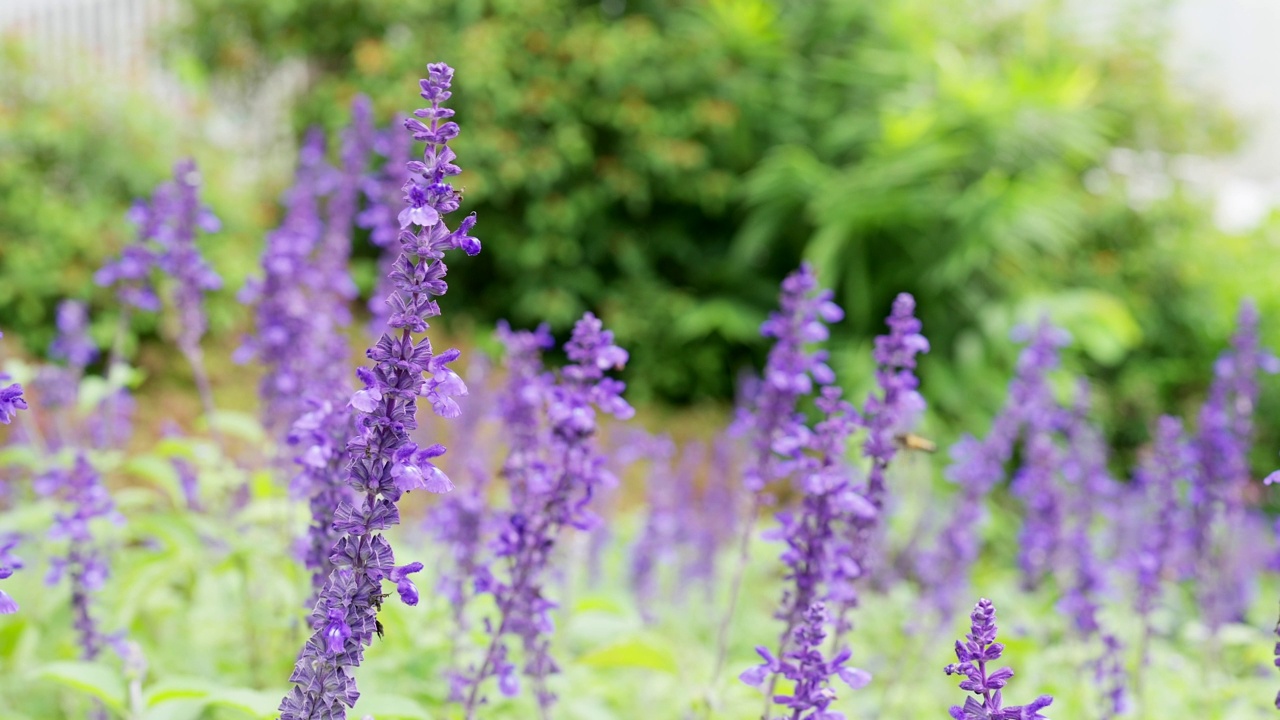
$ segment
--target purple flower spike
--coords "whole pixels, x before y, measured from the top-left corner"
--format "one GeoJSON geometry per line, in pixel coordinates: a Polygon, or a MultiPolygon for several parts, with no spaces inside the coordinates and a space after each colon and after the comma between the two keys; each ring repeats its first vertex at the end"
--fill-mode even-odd
{"type": "Polygon", "coordinates": [[[98,350],[88,335],[88,312],[84,303],[73,300],[64,300],[58,306],[56,320],[58,333],[49,349],[49,353],[52,358],[64,361],[71,367],[80,370],[94,361],[98,355],[98,350]]]}
{"type": "Polygon", "coordinates": [[[97,471],[82,454],[77,454],[71,468],[56,468],[38,476],[33,487],[38,495],[55,500],[58,506],[48,537],[51,542],[65,542],[65,553],[53,555],[51,570],[45,581],[52,586],[66,577],[70,586],[74,625],[79,637],[84,658],[91,661],[97,657],[107,639],[101,630],[93,609],[93,597],[103,585],[109,573],[106,554],[96,541],[93,532],[93,522],[103,519],[123,522],[97,471]]]}
{"type": "MultiPolygon", "coordinates": [[[[443,447],[418,448],[409,437],[417,427],[417,398],[426,395],[437,408],[451,395],[466,392],[462,384],[439,380],[446,363],[458,355],[453,350],[436,356],[427,338],[415,338],[440,311],[435,298],[445,293],[443,251],[461,246],[472,223],[466,220],[450,233],[442,217],[457,209],[459,196],[447,180],[461,171],[449,162],[454,154],[442,143],[457,133],[438,132],[424,150],[424,162],[411,164],[411,185],[428,189],[426,200],[441,219],[429,227],[406,225],[397,237],[402,246],[391,273],[395,291],[387,298],[392,311],[387,330],[366,354],[373,364],[356,372],[365,388],[350,403],[357,412],[357,435],[347,440],[347,481],[354,493],[354,501],[341,500],[332,511],[338,539],[328,556],[333,568],[321,588],[310,620],[314,632],[301,651],[290,679],[295,686],[279,705],[282,720],[343,720],[358,698],[354,674],[379,627],[378,612],[384,599],[383,582],[394,582],[403,602],[417,601],[417,591],[407,576],[423,567],[419,563],[397,566],[391,546],[380,532],[401,522],[396,502],[413,488],[445,489],[447,481],[427,459],[441,455],[443,447]]],[[[439,113],[448,97],[452,70],[440,63],[428,66],[429,78],[422,83],[422,97],[432,103],[427,112],[439,113]]],[[[440,127],[433,118],[430,128],[440,127]]]]}
{"type": "Polygon", "coordinates": [[[524,652],[523,674],[531,679],[538,704],[545,712],[556,700],[545,684],[548,677],[560,670],[550,654],[551,611],[558,606],[544,592],[558,539],[567,528],[590,531],[601,521],[588,507],[601,489],[615,483],[596,444],[599,412],[628,420],[634,412],[621,396],[625,384],[606,375],[606,371],[623,368],[628,354],[614,343],[612,334],[589,312],[576,323],[565,350],[570,362],[555,378],[536,372],[536,358],[542,342],[539,333],[519,334],[503,329],[509,345],[528,354],[515,360],[524,366],[523,373],[535,373],[536,380],[503,403],[509,428],[512,420],[518,420],[505,470],[512,483],[513,510],[502,520],[492,547],[500,568],[480,567],[476,570],[475,589],[493,596],[499,619],[485,623],[491,639],[479,665],[458,673],[465,719],[472,720],[483,701],[482,683],[494,676],[504,694],[518,686],[506,665],[509,635],[520,639],[524,652]]]}
{"type": "Polygon", "coordinates": [[[1245,530],[1250,524],[1246,499],[1252,480],[1247,454],[1253,441],[1253,418],[1259,396],[1258,373],[1275,373],[1280,367],[1280,362],[1259,343],[1259,316],[1255,306],[1247,300],[1240,308],[1236,331],[1228,347],[1214,364],[1214,378],[1199,415],[1199,426],[1193,441],[1198,464],[1190,494],[1191,520],[1186,527],[1190,561],[1184,571],[1197,579],[1198,598],[1208,625],[1215,630],[1226,623],[1244,621],[1258,569],[1245,530]]]}
{"type": "MultiPolygon", "coordinates": [[[[23,396],[23,387],[17,383],[13,383],[6,386],[0,386],[0,424],[9,424],[15,416],[17,411],[27,409],[28,405],[23,396]]],[[[7,375],[0,372],[0,385],[11,378],[7,375]]],[[[0,333],[1,339],[4,333],[0,333]]]]}
{"type": "Polygon", "coordinates": [[[844,715],[828,709],[837,697],[831,685],[835,677],[852,689],[860,689],[870,683],[871,675],[863,670],[845,666],[851,656],[847,649],[840,651],[829,659],[823,654],[822,647],[827,636],[828,614],[823,603],[817,601],[805,611],[803,623],[795,629],[791,643],[794,648],[779,658],[761,646],[757,651],[765,662],[740,674],[739,679],[750,686],[761,687],[779,677],[792,681],[795,687],[790,694],[772,695],[771,702],[788,710],[777,719],[790,718],[796,720],[843,720],[844,715]]]}
{"type": "MultiPolygon", "coordinates": [[[[21,538],[18,534],[0,534],[0,580],[7,579],[24,566],[20,558],[16,557],[12,552],[20,542],[21,538]]],[[[19,606],[13,598],[4,591],[0,589],[0,615],[14,614],[19,610],[19,606]]]]}
{"type": "Polygon", "coordinates": [[[762,336],[776,340],[768,356],[762,378],[735,420],[738,431],[748,433],[752,439],[753,455],[744,472],[744,481],[748,491],[759,493],[769,482],[789,475],[807,442],[809,432],[796,406],[800,398],[813,393],[815,384],[828,385],[835,381],[834,373],[827,364],[827,351],[810,347],[825,340],[829,335],[827,325],[843,318],[843,310],[832,301],[833,293],[829,290],[819,290],[816,275],[809,264],[805,263],[784,280],[781,287],[780,310],[770,315],[761,328],[762,336]]]}
{"type": "Polygon", "coordinates": [[[898,294],[893,304],[892,313],[886,321],[891,334],[876,338],[873,356],[877,364],[876,379],[881,392],[868,398],[862,414],[869,430],[863,453],[873,461],[868,480],[868,498],[878,509],[884,506],[885,472],[896,453],[898,437],[913,430],[927,404],[918,391],[919,381],[914,371],[917,363],[916,355],[929,352],[929,342],[921,333],[923,323],[914,316],[915,300],[909,293],[898,294]]]}
{"type": "MultiPolygon", "coordinates": [[[[951,448],[952,462],[946,472],[947,478],[960,486],[960,493],[951,518],[944,527],[933,551],[924,557],[920,573],[930,585],[930,597],[941,618],[952,613],[958,598],[965,590],[970,570],[980,553],[981,529],[987,519],[986,498],[993,488],[1006,477],[1005,465],[1012,459],[1018,439],[1026,435],[1030,458],[1045,462],[1051,450],[1046,442],[1030,440],[1035,430],[1050,431],[1060,418],[1060,410],[1046,378],[1059,365],[1059,350],[1070,340],[1066,333],[1044,321],[1028,339],[1026,328],[1019,328],[1014,337],[1031,340],[1019,356],[1004,406],[995,419],[986,438],[980,440],[967,435],[951,448]]],[[[1034,557],[1025,549],[1020,556],[1025,566],[1034,570],[1043,566],[1045,545],[1056,546],[1056,496],[1053,486],[1040,481],[1043,471],[1037,466],[1020,474],[1024,498],[1055,514],[1030,520],[1024,531],[1038,534],[1032,547],[1038,548],[1034,557]],[[1046,486],[1049,492],[1043,497],[1035,498],[1046,486]]]]}
{"type": "Polygon", "coordinates": [[[957,641],[955,648],[957,662],[946,666],[946,675],[962,675],[966,678],[960,682],[960,688],[974,694],[967,698],[964,706],[952,706],[949,711],[953,720],[1047,720],[1039,712],[1052,703],[1052,697],[1045,695],[1024,706],[1003,706],[1002,691],[1014,673],[1008,666],[989,671],[988,664],[1000,659],[1004,648],[997,640],[996,611],[991,601],[983,598],[975,607],[971,615],[971,629],[964,642],[957,641]]]}

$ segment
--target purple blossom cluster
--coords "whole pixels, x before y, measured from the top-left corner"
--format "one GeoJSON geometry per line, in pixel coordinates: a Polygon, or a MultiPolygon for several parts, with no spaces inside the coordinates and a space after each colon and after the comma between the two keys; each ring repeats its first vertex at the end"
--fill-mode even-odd
{"type": "Polygon", "coordinates": [[[746,684],[758,687],[779,677],[792,681],[795,687],[790,694],[772,695],[771,701],[788,710],[786,715],[776,716],[777,720],[844,720],[845,714],[828,709],[837,696],[831,686],[831,681],[836,678],[854,690],[867,686],[871,679],[870,674],[863,670],[845,666],[852,654],[845,648],[829,658],[824,655],[823,648],[830,619],[823,603],[817,601],[805,611],[802,624],[794,629],[790,649],[778,657],[762,646],[755,649],[765,662],[743,672],[739,678],[746,684]]]}
{"type": "Polygon", "coordinates": [[[295,686],[280,703],[281,720],[341,719],[359,698],[354,673],[379,626],[377,616],[383,600],[382,582],[394,582],[401,601],[414,606],[420,597],[410,576],[424,567],[418,561],[396,566],[392,546],[381,532],[401,522],[397,504],[404,493],[419,489],[437,493],[452,489],[450,481],[431,460],[445,452],[442,445],[419,447],[408,435],[417,427],[416,398],[425,397],[438,415],[448,418],[459,414],[453,397],[467,392],[461,378],[448,367],[459,355],[455,349],[436,354],[427,339],[414,339],[440,311],[435,298],[446,293],[444,255],[447,250],[462,249],[472,256],[480,251],[479,241],[467,234],[476,222],[471,215],[450,231],[443,218],[458,208],[460,197],[448,180],[460,172],[448,143],[459,131],[445,102],[451,97],[452,68],[439,62],[428,66],[428,76],[419,83],[428,107],[417,110],[405,124],[415,139],[426,143],[422,160],[409,163],[412,176],[403,188],[408,207],[399,215],[401,252],[391,270],[396,291],[387,298],[392,310],[387,330],[367,354],[375,366],[356,371],[363,386],[349,401],[357,413],[358,433],[347,442],[348,482],[358,502],[340,501],[334,510],[333,530],[341,535],[328,556],[333,568],[320,590],[310,621],[314,631],[300,653],[290,680],[295,686]]]}
{"type": "MultiPolygon", "coordinates": [[[[531,680],[539,706],[545,714],[556,699],[545,681],[559,669],[549,650],[554,624],[550,614],[558,605],[546,594],[548,575],[561,534],[570,527],[587,532],[599,522],[590,505],[600,488],[614,481],[596,442],[599,412],[626,420],[634,411],[621,396],[625,384],[605,374],[607,370],[624,368],[628,356],[594,315],[588,313],[575,324],[571,338],[564,346],[569,362],[553,381],[549,378],[538,386],[537,397],[526,396],[508,408],[524,410],[530,402],[538,411],[537,428],[525,429],[544,440],[516,463],[509,462],[504,468],[517,470],[512,491],[512,508],[503,521],[492,546],[493,562],[478,569],[475,588],[493,598],[498,617],[485,622],[490,640],[479,661],[457,673],[454,694],[462,701],[464,717],[473,718],[486,699],[482,685],[493,676],[504,695],[519,693],[519,672],[531,680]],[[523,662],[518,671],[512,657],[511,638],[520,640],[523,662]]],[[[539,343],[536,334],[512,339],[526,347],[539,343]]]]}
{"type": "Polygon", "coordinates": [[[104,586],[109,574],[107,554],[92,530],[96,520],[107,520],[120,524],[124,522],[104,484],[100,474],[83,453],[77,453],[71,467],[56,467],[45,472],[35,479],[34,489],[38,495],[55,501],[58,506],[48,536],[50,543],[65,544],[65,553],[52,556],[50,572],[46,578],[47,585],[56,585],[65,578],[70,588],[74,627],[77,632],[84,659],[94,660],[109,639],[102,631],[93,606],[95,594],[104,586]]]}
{"type": "MultiPolygon", "coordinates": [[[[956,602],[966,591],[967,579],[981,549],[982,529],[987,518],[986,498],[1006,476],[1006,466],[1012,459],[1017,442],[1024,433],[1035,437],[1033,430],[1053,427],[1059,412],[1046,376],[1059,365],[1059,349],[1069,341],[1064,332],[1043,321],[1028,339],[1023,328],[1014,337],[1030,341],[1020,354],[1004,406],[994,420],[987,436],[981,441],[967,434],[951,448],[952,462],[946,473],[948,479],[959,486],[959,495],[932,551],[921,556],[920,574],[929,590],[929,596],[941,617],[947,617],[954,611],[956,602]]],[[[1023,470],[1020,485],[1026,497],[1046,486],[1034,473],[1041,470],[1036,468],[1030,477],[1023,470]]],[[[1049,454],[1049,447],[1039,440],[1027,440],[1028,444],[1038,444],[1035,450],[1028,449],[1028,464],[1037,453],[1049,454]]],[[[1034,556],[1025,551],[1020,553],[1025,568],[1029,560],[1040,561],[1041,550],[1034,556]]],[[[1045,528],[1053,528],[1041,518],[1034,522],[1042,536],[1045,528]]],[[[1031,501],[1047,507],[1049,498],[1031,501]]]]}
{"type": "Polygon", "coordinates": [[[174,164],[172,180],[157,187],[150,200],[136,200],[127,217],[137,226],[137,240],[123,249],[120,257],[101,267],[95,275],[97,285],[115,288],[123,311],[133,308],[158,313],[162,306],[155,286],[158,274],[169,278],[171,306],[174,312],[175,342],[192,367],[200,396],[207,414],[213,411],[212,391],[204,364],[200,343],[208,325],[203,305],[205,294],[222,288],[222,279],[205,260],[196,245],[197,232],[216,233],[221,229],[220,220],[200,201],[201,176],[193,160],[185,159],[174,164]]]}
{"type": "Polygon", "coordinates": [[[962,706],[951,706],[949,713],[954,720],[1047,720],[1039,712],[1052,703],[1053,697],[1043,695],[1025,706],[1005,706],[1003,700],[1003,691],[1014,672],[1008,667],[993,669],[987,666],[1001,658],[1004,648],[997,640],[996,611],[992,601],[982,598],[971,613],[971,628],[964,641],[956,640],[955,649],[957,662],[946,666],[946,675],[964,675],[959,687],[971,693],[962,706]]]}
{"type": "MultiPolygon", "coordinates": [[[[0,398],[0,424],[9,424],[16,415],[17,411],[27,409],[28,405],[23,396],[24,391],[22,385],[18,383],[11,383],[2,385],[12,379],[8,375],[0,372],[0,398]]],[[[0,339],[4,335],[0,333],[0,339]]]]}

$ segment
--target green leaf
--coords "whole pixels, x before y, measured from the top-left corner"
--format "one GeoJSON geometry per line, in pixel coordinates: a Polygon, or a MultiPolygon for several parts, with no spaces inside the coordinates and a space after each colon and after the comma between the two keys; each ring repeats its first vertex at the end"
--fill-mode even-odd
{"type": "Polygon", "coordinates": [[[379,720],[391,720],[395,718],[404,718],[410,720],[427,720],[430,716],[424,707],[416,701],[406,696],[376,692],[372,692],[366,695],[362,694],[355,709],[352,714],[361,717],[371,715],[379,720]]]}
{"type": "Polygon", "coordinates": [[[229,688],[213,691],[208,698],[208,704],[237,711],[250,717],[266,719],[275,717],[280,700],[285,694],[286,690],[270,691],[255,690],[244,688],[229,688]]]}
{"type": "Polygon", "coordinates": [[[124,679],[116,669],[104,664],[89,662],[66,661],[50,663],[40,667],[33,672],[34,677],[53,681],[66,687],[99,699],[108,709],[122,716],[126,713],[126,691],[124,679]]]}
{"type": "Polygon", "coordinates": [[[231,410],[216,410],[210,420],[210,425],[213,430],[254,443],[261,442],[265,436],[262,426],[256,417],[250,414],[231,410]]]}
{"type": "Polygon", "coordinates": [[[589,653],[578,659],[580,664],[600,668],[638,668],[656,670],[674,674],[679,670],[674,653],[669,649],[638,638],[631,638],[602,648],[589,653]]]}

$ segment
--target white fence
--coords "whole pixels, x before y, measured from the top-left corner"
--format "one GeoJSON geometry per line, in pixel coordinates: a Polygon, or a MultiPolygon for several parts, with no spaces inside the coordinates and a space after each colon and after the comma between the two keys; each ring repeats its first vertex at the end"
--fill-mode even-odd
{"type": "Polygon", "coordinates": [[[214,88],[213,103],[205,103],[197,118],[195,101],[164,63],[160,45],[164,32],[180,19],[182,0],[0,0],[0,38],[17,39],[24,47],[34,70],[30,81],[51,92],[73,85],[79,93],[90,87],[94,92],[142,91],[189,122],[195,122],[205,139],[240,154],[249,174],[291,156],[292,142],[286,116],[290,100],[306,83],[306,70],[300,63],[287,63],[253,85],[214,88]]]}
{"type": "Polygon", "coordinates": [[[175,19],[178,6],[177,0],[0,0],[0,34],[17,39],[27,47],[36,70],[36,79],[49,85],[125,82],[152,92],[174,93],[178,91],[176,83],[164,71],[157,54],[156,41],[158,29],[175,19]]]}

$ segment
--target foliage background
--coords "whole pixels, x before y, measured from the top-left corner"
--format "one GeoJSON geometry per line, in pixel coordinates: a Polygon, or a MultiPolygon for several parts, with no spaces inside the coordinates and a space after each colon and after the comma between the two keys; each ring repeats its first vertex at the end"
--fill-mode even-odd
{"type": "MultiPolygon", "coordinates": [[[[1211,359],[1224,344],[1238,300],[1254,295],[1266,313],[1280,308],[1270,277],[1277,225],[1230,237],[1211,226],[1207,204],[1173,179],[1154,197],[1105,169],[1117,148],[1166,158],[1228,151],[1239,133],[1213,98],[1191,97],[1172,82],[1161,61],[1161,11],[1139,11],[1111,37],[1073,35],[1061,4],[842,0],[646,0],[622,3],[569,0],[188,0],[187,22],[173,31],[171,61],[195,91],[251,85],[287,62],[306,67],[306,86],[292,104],[295,132],[314,124],[337,129],[354,94],[369,94],[384,122],[411,105],[409,91],[426,59],[443,59],[461,68],[455,102],[465,130],[458,142],[469,206],[478,211],[487,252],[450,278],[466,305],[450,309],[464,335],[504,317],[521,326],[547,319],[560,334],[586,308],[600,313],[634,355],[628,378],[635,399],[677,404],[729,398],[737,372],[760,364],[765,347],[756,334],[782,276],[803,258],[813,260],[850,315],[835,337],[835,363],[855,387],[868,379],[867,344],[897,291],[916,293],[934,350],[922,367],[939,432],[981,427],[998,401],[1013,356],[1007,333],[1014,324],[1048,312],[1078,338],[1069,362],[1101,383],[1101,419],[1124,453],[1139,446],[1155,413],[1189,407],[1203,392],[1211,359]]],[[[230,286],[215,308],[214,328],[227,343],[239,332],[231,292],[252,268],[287,173],[268,173],[247,184],[223,168],[231,162],[170,112],[133,97],[75,107],[24,91],[19,69],[7,71],[0,107],[0,319],[38,352],[45,345],[55,297],[102,297],[85,280],[101,258],[124,240],[124,205],[160,179],[170,159],[185,151],[205,160],[214,203],[230,227],[212,250],[230,286]]],[[[372,251],[357,237],[360,277],[372,277],[372,251]]],[[[1261,446],[1274,446],[1280,431],[1264,414],[1261,446]]]]}

